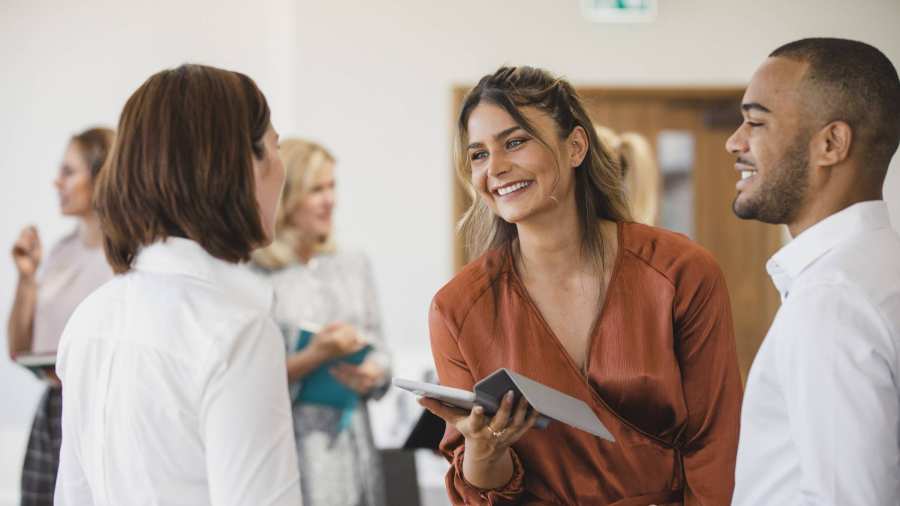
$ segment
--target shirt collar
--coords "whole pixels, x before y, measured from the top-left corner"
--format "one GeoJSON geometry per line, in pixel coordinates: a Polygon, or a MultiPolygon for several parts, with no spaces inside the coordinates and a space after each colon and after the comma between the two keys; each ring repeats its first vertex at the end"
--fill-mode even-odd
{"type": "Polygon", "coordinates": [[[134,266],[136,271],[182,275],[202,280],[214,285],[222,287],[226,293],[268,313],[272,311],[273,297],[273,288],[244,265],[232,263],[213,257],[196,242],[185,238],[170,237],[144,247],[139,251],[134,266]]]}
{"type": "Polygon", "coordinates": [[[889,213],[885,201],[880,200],[857,203],[825,218],[804,231],[773,255],[766,264],[767,270],[783,299],[787,298],[792,284],[802,272],[817,260],[835,247],[860,233],[890,227],[889,213]]]}

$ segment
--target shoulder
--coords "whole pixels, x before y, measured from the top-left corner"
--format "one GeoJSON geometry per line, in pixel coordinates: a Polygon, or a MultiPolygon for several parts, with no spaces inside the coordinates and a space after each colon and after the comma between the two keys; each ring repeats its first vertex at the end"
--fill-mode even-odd
{"type": "Polygon", "coordinates": [[[47,254],[46,260],[44,262],[45,269],[59,262],[64,262],[66,257],[69,256],[78,245],[78,239],[77,230],[72,230],[54,243],[47,254]]]}
{"type": "Polygon", "coordinates": [[[635,223],[624,223],[622,228],[623,236],[622,240],[623,254],[642,263],[647,267],[659,273],[675,286],[698,279],[717,279],[722,277],[721,269],[712,254],[706,249],[682,234],[656,227],[635,223]]]}
{"type": "Polygon", "coordinates": [[[509,266],[508,252],[501,250],[490,250],[467,264],[437,292],[432,301],[431,311],[440,313],[446,318],[459,323],[463,321],[471,308],[488,292],[492,284],[498,282],[508,274],[509,266]]]}
{"type": "Polygon", "coordinates": [[[799,276],[783,306],[784,311],[800,312],[808,311],[812,314],[821,314],[823,319],[839,318],[856,314],[864,319],[863,313],[869,313],[871,317],[881,321],[890,333],[900,340],[900,285],[897,281],[900,277],[900,236],[893,229],[884,229],[868,233],[857,240],[846,242],[821,257],[799,276]],[[832,307],[827,312],[824,307],[832,307]]]}
{"type": "MultiPolygon", "coordinates": [[[[857,283],[827,279],[803,284],[793,288],[777,313],[770,332],[782,357],[792,357],[796,360],[807,360],[810,355],[816,355],[830,362],[837,360],[865,361],[873,357],[880,357],[895,367],[900,355],[900,335],[897,330],[900,317],[900,301],[895,301],[891,313],[887,311],[885,306],[872,299],[873,294],[857,283]]],[[[788,364],[795,363],[786,358],[788,364]]]]}
{"type": "Polygon", "coordinates": [[[865,233],[851,240],[847,240],[822,256],[806,269],[798,278],[799,286],[824,283],[847,286],[860,291],[876,304],[882,304],[891,300],[900,300],[900,285],[896,281],[900,276],[900,235],[892,229],[886,228],[865,233]]]}
{"type": "Polygon", "coordinates": [[[120,326],[116,333],[128,328],[151,339],[153,335],[179,335],[198,341],[218,341],[242,335],[248,327],[255,327],[270,317],[265,308],[249,303],[244,294],[230,293],[220,285],[186,275],[136,271],[131,271],[115,277],[93,293],[80,305],[72,319],[91,325],[98,325],[94,322],[99,315],[101,320],[120,326]]]}
{"type": "Polygon", "coordinates": [[[114,314],[122,300],[121,276],[114,277],[109,281],[103,284],[84,298],[75,309],[69,319],[66,326],[66,331],[70,328],[83,328],[87,325],[95,324],[99,322],[105,321],[104,315],[114,314]]]}
{"type": "Polygon", "coordinates": [[[339,250],[329,253],[324,254],[319,257],[321,261],[331,263],[337,266],[355,271],[366,271],[370,270],[370,261],[368,255],[364,252],[360,250],[354,250],[339,250]]]}

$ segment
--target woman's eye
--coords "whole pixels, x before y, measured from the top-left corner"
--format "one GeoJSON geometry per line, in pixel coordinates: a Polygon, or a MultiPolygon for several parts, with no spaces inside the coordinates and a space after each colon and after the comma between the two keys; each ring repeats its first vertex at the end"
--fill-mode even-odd
{"type": "Polygon", "coordinates": [[[523,144],[527,141],[527,139],[521,138],[515,138],[507,141],[507,148],[510,149],[517,147],[523,144]]]}
{"type": "Polygon", "coordinates": [[[757,122],[747,121],[747,124],[752,128],[762,126],[762,123],[757,122]]]}
{"type": "Polygon", "coordinates": [[[487,156],[487,152],[485,151],[475,151],[470,154],[470,159],[473,161],[485,159],[487,156]]]}

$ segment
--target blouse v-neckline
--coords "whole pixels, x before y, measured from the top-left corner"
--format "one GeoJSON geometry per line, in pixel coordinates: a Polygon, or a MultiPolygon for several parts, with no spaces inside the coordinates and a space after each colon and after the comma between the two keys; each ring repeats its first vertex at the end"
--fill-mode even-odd
{"type": "Polygon", "coordinates": [[[553,341],[569,365],[582,379],[587,380],[590,368],[591,356],[590,350],[594,347],[594,340],[610,304],[609,294],[618,278],[623,256],[624,234],[624,227],[622,222],[616,222],[617,235],[616,239],[617,249],[609,282],[606,287],[602,304],[591,327],[586,344],[586,352],[583,368],[580,368],[559,337],[550,325],[531,296],[517,271],[511,252],[507,253],[508,268],[513,283],[523,299],[537,317],[546,332],[551,336],[553,341]]]}

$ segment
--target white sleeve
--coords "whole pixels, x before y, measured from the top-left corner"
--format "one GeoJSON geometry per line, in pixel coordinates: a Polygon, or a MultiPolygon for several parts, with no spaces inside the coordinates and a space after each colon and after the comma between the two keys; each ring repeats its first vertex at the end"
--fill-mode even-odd
{"type": "Polygon", "coordinates": [[[391,367],[391,358],[383,332],[382,316],[373,272],[368,256],[361,255],[358,273],[361,278],[362,294],[358,294],[362,299],[364,311],[362,332],[373,345],[375,349],[371,355],[385,370],[390,371],[391,367]]]}
{"type": "Polygon", "coordinates": [[[93,498],[80,463],[72,448],[72,444],[67,443],[66,430],[63,427],[63,436],[54,495],[54,506],[94,506],[93,498]]]}
{"type": "Polygon", "coordinates": [[[778,370],[790,419],[791,435],[799,453],[802,475],[801,496],[805,505],[877,505],[900,504],[900,444],[897,433],[900,428],[900,401],[894,377],[897,362],[896,348],[885,322],[875,306],[869,303],[864,294],[847,287],[821,284],[791,295],[782,308],[790,327],[778,344],[778,370]]]}
{"type": "Polygon", "coordinates": [[[296,506],[302,503],[292,416],[288,395],[284,345],[278,329],[269,317],[261,316],[248,323],[214,359],[201,400],[200,413],[200,427],[205,446],[209,488],[211,504],[215,506],[236,505],[275,505],[296,506]]]}
{"type": "MultiPolygon", "coordinates": [[[[77,417],[67,416],[67,411],[71,412],[81,408],[73,401],[67,405],[64,395],[62,401],[61,432],[62,439],[54,495],[54,506],[93,506],[94,504],[91,491],[79,456],[77,427],[73,426],[77,417]]],[[[65,342],[62,342],[58,354],[57,372],[61,380],[65,382],[66,355],[67,357],[65,342]]]]}

